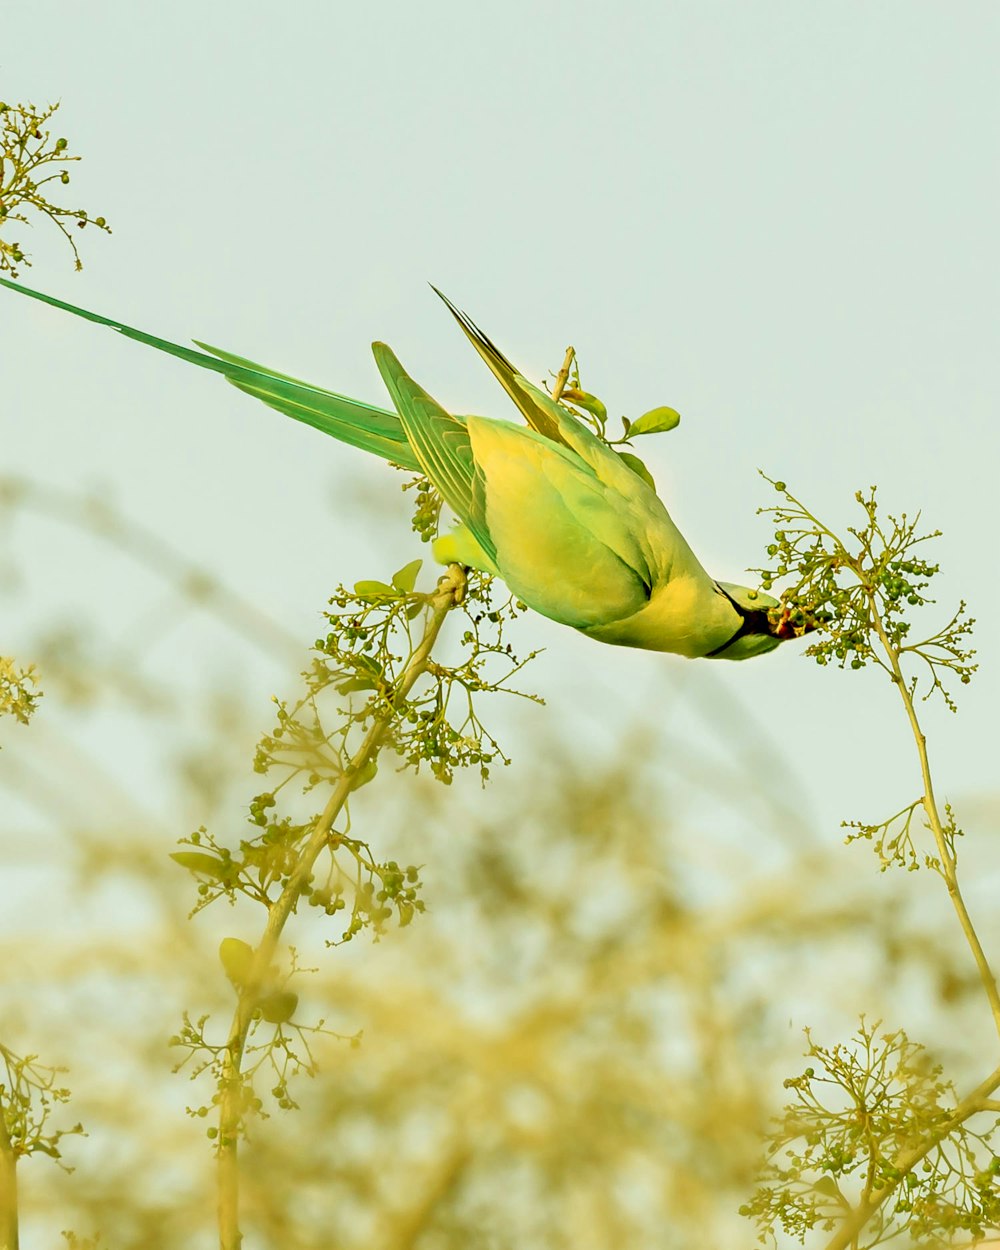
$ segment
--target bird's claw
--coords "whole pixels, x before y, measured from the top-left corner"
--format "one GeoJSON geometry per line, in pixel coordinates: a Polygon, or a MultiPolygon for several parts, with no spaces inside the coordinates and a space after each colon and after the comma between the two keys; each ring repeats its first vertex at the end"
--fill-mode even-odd
{"type": "Polygon", "coordinates": [[[447,570],[439,580],[438,585],[441,589],[452,589],[453,601],[456,607],[463,602],[466,594],[467,584],[466,570],[460,565],[456,563],[448,564],[447,570]]]}

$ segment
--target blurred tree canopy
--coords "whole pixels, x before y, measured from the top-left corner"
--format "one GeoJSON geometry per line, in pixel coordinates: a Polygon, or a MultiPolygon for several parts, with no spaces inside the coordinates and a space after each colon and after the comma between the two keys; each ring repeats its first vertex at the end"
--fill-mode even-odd
{"type": "MultiPolygon", "coordinates": [[[[895,880],[855,873],[856,851],[828,848],[789,803],[780,764],[768,776],[749,733],[723,783],[685,767],[684,752],[653,723],[638,726],[617,757],[597,758],[548,727],[544,742],[519,741],[515,766],[495,778],[485,796],[473,783],[442,790],[424,777],[395,778],[390,768],[355,797],[353,817],[378,854],[421,863],[428,910],[415,924],[329,952],[320,920],[304,914],[291,937],[306,973],[295,979],[303,1004],[345,1040],[319,1034],[311,1043],[317,1076],[291,1089],[297,1109],[254,1124],[245,1158],[248,1244],[280,1247],[494,1247],[746,1245],[748,1228],[735,1212],[751,1191],[763,1132],[780,1099],[781,1078],[804,1047],[788,1016],[839,1029],[860,1003],[887,1018],[925,1016],[938,1031],[922,1039],[961,1065],[957,1035],[978,991],[959,952],[939,937],[948,915],[912,901],[895,880]],[[706,792],[717,814],[706,829],[688,822],[689,798],[706,792]]],[[[0,778],[5,794],[6,883],[30,924],[3,929],[5,1041],[72,1068],[66,1126],[80,1119],[91,1137],[63,1145],[70,1176],[36,1158],[21,1173],[25,1227],[99,1236],[98,1245],[168,1247],[195,1245],[212,1222],[213,1187],[203,1118],[182,1111],[201,1102],[165,1046],[182,1010],[224,1018],[228,999],[216,952],[220,936],[242,933],[240,908],[188,922],[191,882],[167,857],[192,818],[224,826],[253,785],[248,748],[266,712],[247,706],[238,684],[225,678],[193,695],[119,642],[82,620],[38,623],[18,648],[44,672],[47,702],[28,730],[5,732],[0,778]],[[151,809],[141,780],[115,771],[99,726],[111,716],[158,743],[163,798],[151,809]]],[[[207,607],[227,630],[249,627],[217,580],[166,547],[149,549],[159,611],[177,619],[207,607]]],[[[101,545],[145,542],[142,528],[80,499],[60,498],[63,516],[101,545]]],[[[51,512],[55,500],[25,484],[4,494],[20,525],[51,512]]],[[[254,644],[286,663],[289,647],[278,623],[254,624],[254,644]]]]}

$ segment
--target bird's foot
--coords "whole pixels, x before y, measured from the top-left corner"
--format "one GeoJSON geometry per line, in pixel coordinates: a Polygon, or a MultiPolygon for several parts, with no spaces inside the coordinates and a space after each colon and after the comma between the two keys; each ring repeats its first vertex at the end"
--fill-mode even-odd
{"type": "Polygon", "coordinates": [[[466,570],[460,565],[456,563],[451,563],[444,574],[439,578],[438,585],[442,590],[451,589],[454,603],[457,607],[463,602],[466,593],[467,583],[466,570]]]}

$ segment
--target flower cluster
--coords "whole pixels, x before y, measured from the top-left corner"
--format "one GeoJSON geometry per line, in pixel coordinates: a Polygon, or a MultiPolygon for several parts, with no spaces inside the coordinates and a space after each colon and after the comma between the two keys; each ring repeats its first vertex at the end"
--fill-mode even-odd
{"type": "MultiPolygon", "coordinates": [[[[111,234],[104,216],[90,216],[86,210],[56,205],[50,198],[49,184],[68,185],[71,179],[67,165],[82,158],[68,153],[68,139],[53,136],[46,127],[59,107],[58,102],[40,110],[29,104],[9,105],[0,101],[0,229],[12,221],[30,225],[29,210],[51,220],[59,229],[72,248],[76,270],[83,269],[76,242],[66,223],[72,220],[80,231],[89,225],[111,234]]],[[[18,242],[0,241],[0,272],[6,271],[17,278],[17,264],[32,264],[18,242]]]]}
{"type": "Polygon", "coordinates": [[[0,1114],[9,1150],[15,1160],[37,1153],[46,1155],[57,1161],[61,1159],[60,1143],[65,1136],[84,1135],[84,1128],[78,1123],[68,1129],[50,1129],[48,1122],[54,1107],[69,1102],[70,1091],[59,1084],[59,1078],[66,1072],[64,1068],[48,1066],[39,1062],[37,1055],[19,1056],[0,1042],[0,1114]]]}
{"type": "Polygon", "coordinates": [[[783,1084],[795,1094],[770,1136],[760,1187],[740,1212],[757,1222],[759,1244],[773,1244],[776,1226],[801,1240],[813,1229],[833,1230],[860,1200],[875,1208],[858,1246],[871,1247],[905,1231],[921,1245],[963,1230],[977,1240],[1000,1225],[1000,1160],[991,1145],[1000,1121],[986,1109],[986,1125],[973,1129],[974,1107],[956,1117],[953,1089],[921,1046],[910,1041],[902,1031],[883,1034],[863,1021],[852,1043],[822,1047],[807,1034],[809,1067],[783,1084]]]}
{"type": "Polygon", "coordinates": [[[38,689],[38,676],[34,665],[29,665],[25,668],[19,668],[12,659],[0,655],[0,715],[11,715],[22,724],[26,724],[35,710],[41,693],[38,689]]]}
{"type": "MultiPolygon", "coordinates": [[[[964,643],[974,624],[962,603],[944,627],[915,641],[911,635],[911,612],[935,601],[925,592],[940,569],[917,552],[921,545],[939,536],[939,531],[919,533],[919,515],[880,516],[875,486],[854,496],[864,512],[864,525],[848,528],[846,541],[819,520],[779,481],[771,482],[783,499],[779,505],[759,510],[776,522],[773,540],[766,550],[772,564],[754,570],[766,591],[783,581],[780,596],[785,613],[819,632],[805,652],[819,664],[860,669],[875,663],[897,681],[900,661],[908,656],[922,661],[927,682],[924,699],[937,691],[953,711],[956,706],[942,679],[949,673],[966,685],[976,669],[972,651],[964,643]]],[[[907,678],[911,695],[917,691],[918,675],[907,678]]]]}

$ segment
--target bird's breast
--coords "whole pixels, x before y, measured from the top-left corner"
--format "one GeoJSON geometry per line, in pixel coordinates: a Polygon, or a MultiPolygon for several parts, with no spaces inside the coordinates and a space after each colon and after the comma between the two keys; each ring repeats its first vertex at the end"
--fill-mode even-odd
{"type": "Polygon", "coordinates": [[[719,593],[708,576],[676,578],[654,590],[646,604],[632,615],[613,622],[582,628],[581,632],[606,643],[674,653],[691,658],[703,656],[726,643],[740,627],[741,617],[731,603],[719,593]]]}

